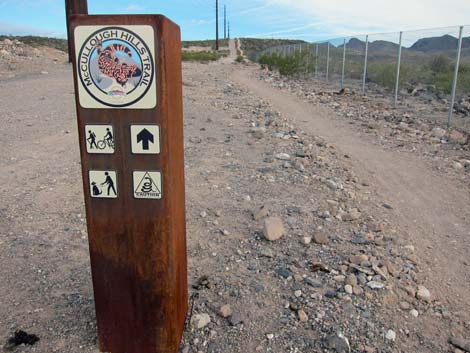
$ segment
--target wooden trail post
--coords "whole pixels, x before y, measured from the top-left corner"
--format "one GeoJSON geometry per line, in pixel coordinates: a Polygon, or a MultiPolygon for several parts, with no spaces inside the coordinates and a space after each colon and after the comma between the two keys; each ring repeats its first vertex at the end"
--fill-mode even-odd
{"type": "Polygon", "coordinates": [[[69,16],[77,14],[82,14],[84,15],[88,14],[88,5],[87,0],[65,0],[66,18],[67,31],[68,45],[69,63],[71,63],[73,59],[72,56],[72,49],[73,43],[72,45],[71,37],[69,21],[69,16]]]}
{"type": "Polygon", "coordinates": [[[82,169],[99,340],[101,351],[115,353],[176,353],[182,336],[187,310],[187,287],[182,92],[180,28],[165,17],[157,15],[101,15],[97,16],[75,15],[70,17],[73,63],[82,169]]]}

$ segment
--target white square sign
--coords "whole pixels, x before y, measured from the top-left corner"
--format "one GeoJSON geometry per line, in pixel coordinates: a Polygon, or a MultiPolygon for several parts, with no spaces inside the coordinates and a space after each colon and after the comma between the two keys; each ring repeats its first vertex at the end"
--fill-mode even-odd
{"type": "Polygon", "coordinates": [[[162,177],[161,172],[157,171],[133,171],[133,177],[134,197],[137,199],[162,199],[162,177]]]}
{"type": "Polygon", "coordinates": [[[131,125],[131,149],[133,154],[160,154],[160,130],[158,125],[131,125]]]}
{"type": "Polygon", "coordinates": [[[114,130],[112,125],[85,125],[85,135],[87,150],[88,153],[93,154],[113,154],[115,151],[115,147],[114,130]]]}
{"type": "Polygon", "coordinates": [[[116,172],[114,171],[104,170],[106,171],[89,171],[89,176],[90,194],[92,198],[117,198],[118,194],[118,189],[116,172]]]}

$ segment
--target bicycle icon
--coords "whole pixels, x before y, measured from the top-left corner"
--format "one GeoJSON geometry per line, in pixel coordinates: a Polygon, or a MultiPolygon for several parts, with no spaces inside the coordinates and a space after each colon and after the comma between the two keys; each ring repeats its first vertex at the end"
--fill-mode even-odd
{"type": "Polygon", "coordinates": [[[114,140],[112,139],[108,139],[105,137],[101,140],[97,141],[97,147],[99,150],[103,150],[107,147],[114,150],[115,146],[114,144],[114,140]]]}

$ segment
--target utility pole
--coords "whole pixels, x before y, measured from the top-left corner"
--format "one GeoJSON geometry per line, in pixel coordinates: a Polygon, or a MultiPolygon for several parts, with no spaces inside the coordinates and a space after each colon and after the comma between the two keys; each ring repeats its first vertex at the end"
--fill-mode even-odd
{"type": "Polygon", "coordinates": [[[69,16],[76,14],[81,14],[88,15],[88,9],[87,0],[65,0],[66,18],[67,29],[68,41],[68,45],[69,63],[71,63],[73,58],[72,57],[72,47],[73,43],[71,43],[71,33],[69,23],[69,16]]]}
{"type": "Polygon", "coordinates": [[[224,39],[227,39],[227,22],[226,18],[227,20],[226,13],[226,5],[224,5],[224,39]]]}
{"type": "Polygon", "coordinates": [[[228,39],[230,39],[230,21],[228,21],[228,39]]]}
{"type": "Polygon", "coordinates": [[[216,41],[215,48],[218,52],[219,48],[219,26],[218,9],[218,0],[216,0],[216,41]]]}

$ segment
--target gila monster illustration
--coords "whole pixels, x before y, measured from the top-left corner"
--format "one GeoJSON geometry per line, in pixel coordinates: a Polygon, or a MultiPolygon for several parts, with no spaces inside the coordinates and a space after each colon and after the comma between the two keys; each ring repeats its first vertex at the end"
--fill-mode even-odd
{"type": "Polygon", "coordinates": [[[98,66],[101,72],[108,77],[113,78],[122,86],[126,84],[130,78],[141,76],[143,71],[136,65],[129,65],[124,62],[120,62],[116,52],[122,52],[126,54],[130,57],[132,57],[132,52],[127,46],[118,44],[112,44],[103,49],[101,41],[97,46],[97,50],[99,57],[98,62],[98,66]]]}

